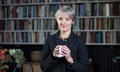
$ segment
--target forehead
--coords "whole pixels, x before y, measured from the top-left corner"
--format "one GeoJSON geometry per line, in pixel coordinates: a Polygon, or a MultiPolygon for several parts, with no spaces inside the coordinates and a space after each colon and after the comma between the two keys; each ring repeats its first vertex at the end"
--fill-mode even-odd
{"type": "Polygon", "coordinates": [[[59,12],[58,17],[69,18],[70,18],[68,14],[65,12],[59,12]]]}

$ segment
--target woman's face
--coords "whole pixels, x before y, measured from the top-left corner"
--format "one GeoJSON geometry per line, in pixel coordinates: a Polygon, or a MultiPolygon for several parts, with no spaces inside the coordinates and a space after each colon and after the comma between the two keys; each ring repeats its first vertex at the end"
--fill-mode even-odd
{"type": "Polygon", "coordinates": [[[71,30],[72,24],[73,24],[73,20],[69,17],[67,13],[63,12],[60,12],[58,15],[57,19],[58,27],[60,31],[65,31],[63,32],[71,30]]]}

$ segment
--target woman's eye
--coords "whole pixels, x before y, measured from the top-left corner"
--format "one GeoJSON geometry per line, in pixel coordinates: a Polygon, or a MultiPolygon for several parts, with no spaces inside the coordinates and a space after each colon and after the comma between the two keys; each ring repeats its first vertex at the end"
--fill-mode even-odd
{"type": "Polygon", "coordinates": [[[69,21],[69,18],[66,18],[66,21],[69,21]]]}
{"type": "Polygon", "coordinates": [[[64,18],[60,17],[59,20],[62,20],[64,18]]]}
{"type": "Polygon", "coordinates": [[[66,17],[66,21],[69,21],[71,19],[67,18],[66,17]]]}

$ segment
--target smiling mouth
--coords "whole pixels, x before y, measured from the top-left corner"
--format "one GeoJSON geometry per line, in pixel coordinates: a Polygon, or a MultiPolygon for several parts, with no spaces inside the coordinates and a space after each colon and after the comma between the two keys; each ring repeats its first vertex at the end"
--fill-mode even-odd
{"type": "Polygon", "coordinates": [[[62,26],[62,28],[66,28],[68,26],[62,26]]]}

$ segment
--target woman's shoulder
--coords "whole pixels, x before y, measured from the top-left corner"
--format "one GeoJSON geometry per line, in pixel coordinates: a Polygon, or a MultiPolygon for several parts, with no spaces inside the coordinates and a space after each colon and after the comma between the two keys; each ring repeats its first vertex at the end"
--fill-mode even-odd
{"type": "Polygon", "coordinates": [[[50,33],[50,34],[47,38],[47,40],[50,40],[56,38],[58,36],[58,32],[57,31],[55,32],[50,33]]]}

